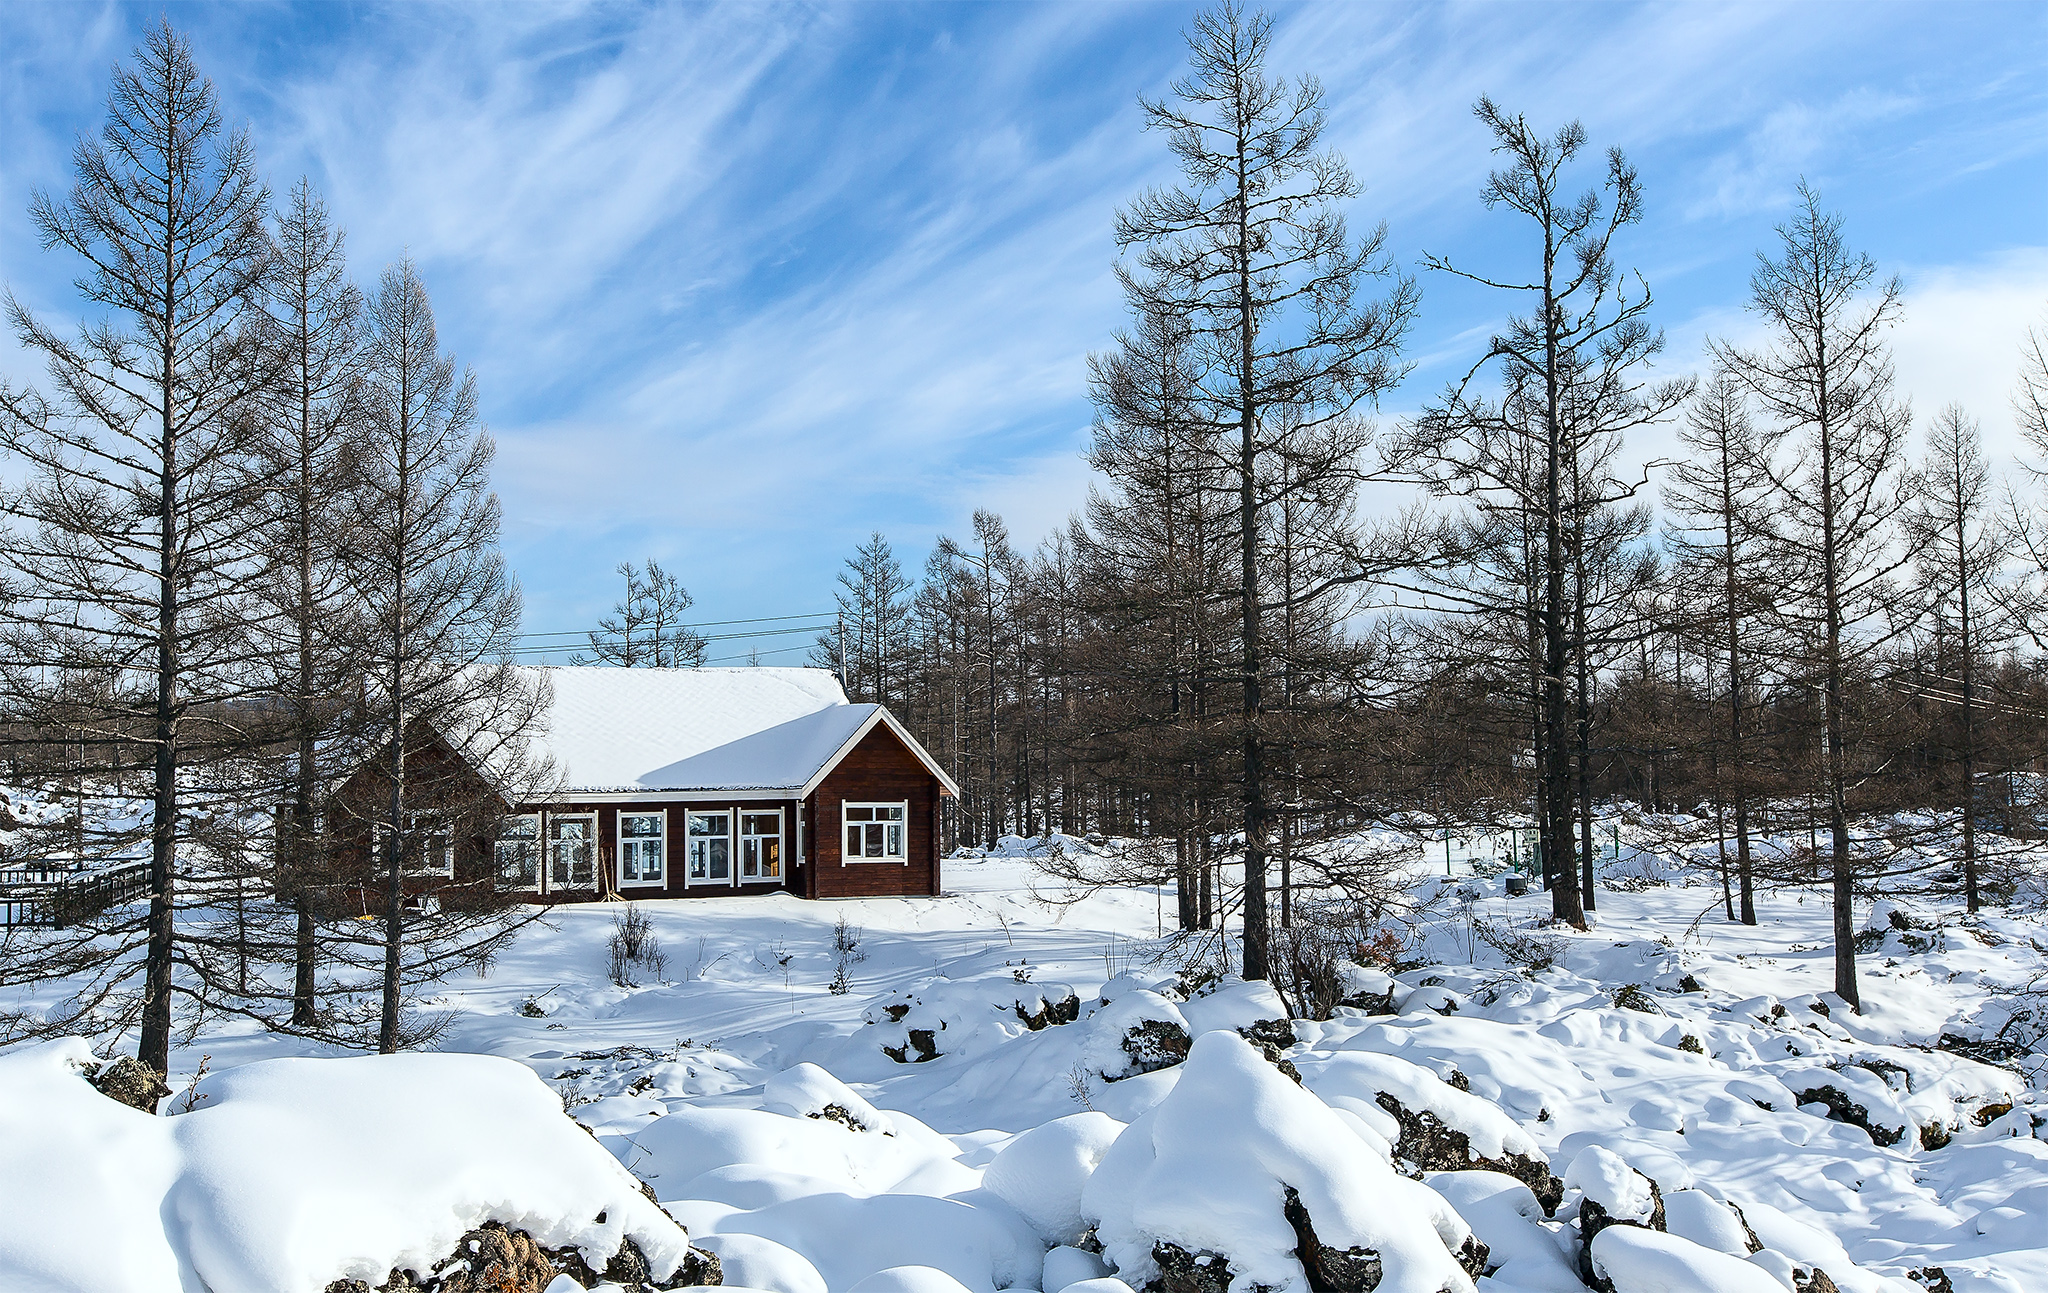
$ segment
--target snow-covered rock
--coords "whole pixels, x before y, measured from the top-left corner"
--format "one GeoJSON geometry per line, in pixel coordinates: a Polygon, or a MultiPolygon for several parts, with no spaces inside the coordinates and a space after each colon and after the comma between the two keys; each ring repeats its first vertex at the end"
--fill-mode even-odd
{"type": "Polygon", "coordinates": [[[1121,1133],[1084,1189],[1083,1209],[1096,1223],[1097,1238],[1124,1281],[1138,1287],[1162,1278],[1162,1262],[1177,1266],[1165,1274],[1176,1283],[1305,1293],[1311,1286],[1407,1293],[1470,1289],[1470,1278],[1458,1258],[1477,1254],[1470,1227],[1429,1187],[1401,1177],[1359,1143],[1344,1121],[1310,1091],[1292,1082],[1234,1032],[1214,1031],[1197,1038],[1172,1093],[1121,1133]],[[1312,1278],[1298,1252],[1320,1268],[1312,1278]]]}
{"type": "Polygon", "coordinates": [[[723,1279],[727,1285],[762,1290],[766,1293],[827,1293],[825,1282],[808,1260],[791,1248],[766,1238],[749,1234],[736,1233],[724,1235],[707,1235],[698,1240],[698,1246],[719,1258],[723,1279]]]}
{"type": "Polygon", "coordinates": [[[1535,1191],[1546,1208],[1555,1209],[1562,1193],[1536,1140],[1495,1104],[1450,1084],[1429,1069],[1398,1057],[1348,1049],[1315,1058],[1303,1057],[1294,1061],[1304,1083],[1327,1102],[1345,1101],[1344,1107],[1359,1112],[1376,1109],[1392,1127],[1374,1127],[1394,1143],[1395,1160],[1411,1173],[1488,1169],[1514,1176],[1535,1191]]]}
{"type": "Polygon", "coordinates": [[[1582,1293],[1584,1286],[1552,1229],[1545,1225],[1544,1209],[1528,1186],[1513,1177],[1489,1170],[1435,1172],[1425,1182],[1453,1206],[1485,1246],[1493,1286],[1529,1293],[1582,1293]]]}
{"type": "Polygon", "coordinates": [[[1083,1061],[1088,1070],[1111,1082],[1179,1064],[1187,1055],[1193,1034],[1179,1005],[1158,991],[1126,982],[1111,981],[1087,1019],[1083,1061]]]}
{"type": "Polygon", "coordinates": [[[1097,1253],[1069,1246],[1058,1246],[1048,1252],[1045,1259],[1043,1281],[1048,1293],[1056,1293],[1076,1285],[1106,1279],[1112,1275],[1107,1264],[1097,1253]]]}
{"type": "Polygon", "coordinates": [[[1772,1276],[1756,1264],[1669,1234],[1619,1224],[1600,1231],[1591,1246],[1591,1267],[1597,1277],[1607,1282],[1615,1293],[1784,1293],[1772,1276]]]}
{"type": "Polygon", "coordinates": [[[1125,1125],[1103,1113],[1090,1111],[1057,1119],[1024,1132],[1003,1148],[984,1170],[983,1187],[1012,1205],[1049,1245],[1069,1244],[1082,1237],[1087,1225],[1082,1213],[1082,1194],[1086,1183],[1125,1125]]]}
{"type": "Polygon", "coordinates": [[[1738,1208],[1714,1197],[1704,1190],[1694,1188],[1674,1191],[1663,1196],[1667,1232],[1716,1251],[1744,1257],[1762,1248],[1761,1242],[1747,1224],[1738,1208]]]}
{"type": "Polygon", "coordinates": [[[598,1271],[631,1239],[660,1280],[675,1272],[690,1254],[685,1231],[643,1195],[635,1178],[563,1114],[558,1097],[523,1066],[490,1057],[440,1054],[265,1061],[214,1074],[194,1088],[192,1111],[161,1119],[111,1101],[88,1086],[80,1072],[93,1058],[82,1040],[66,1040],[0,1056],[0,1281],[0,1288],[86,1288],[102,1293],[202,1286],[219,1293],[318,1293],[334,1280],[358,1278],[380,1285],[393,1268],[429,1272],[470,1232],[488,1221],[519,1229],[547,1248],[574,1248],[598,1271]]]}
{"type": "Polygon", "coordinates": [[[803,1063],[781,1073],[764,1084],[762,1108],[795,1116],[836,1122],[855,1131],[894,1135],[894,1123],[865,1099],[822,1068],[812,1063],[803,1063]]]}

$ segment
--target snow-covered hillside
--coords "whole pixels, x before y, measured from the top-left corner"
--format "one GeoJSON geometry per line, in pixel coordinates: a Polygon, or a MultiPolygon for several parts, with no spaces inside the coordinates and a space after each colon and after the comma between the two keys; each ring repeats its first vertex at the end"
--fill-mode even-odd
{"type": "Polygon", "coordinates": [[[1877,906],[1868,913],[1862,1015],[1830,996],[1825,897],[1793,890],[1764,896],[1756,930],[1724,922],[1717,888],[1654,885],[1602,895],[1597,928],[1539,949],[1555,966],[1511,968],[1477,931],[1527,926],[1547,905],[1462,878],[1468,901],[1446,893],[1397,973],[1352,969],[1348,1004],[1327,1021],[1292,1020],[1269,987],[1187,974],[1157,930],[1168,895],[1119,888],[1057,906],[1028,859],[994,856],[949,862],[947,898],[816,904],[785,897],[643,904],[667,955],[666,981],[619,989],[604,974],[615,905],[560,908],[480,977],[451,982],[433,1007],[449,1014],[434,1055],[333,1059],[263,1032],[207,1034],[179,1053],[167,1118],[150,1119],[91,1090],[77,1041],[0,1054],[0,1288],[248,1291],[375,1287],[396,1267],[466,1290],[519,1264],[489,1256],[526,1232],[521,1279],[600,1280],[633,1238],[638,1258],[610,1274],[654,1286],[708,1278],[778,1293],[1057,1293],[1317,1291],[1540,1293],[1610,1286],[1625,1293],[2048,1289],[2048,1115],[2037,1033],[2003,1027],[2048,963],[2048,927],[2033,917],[1877,906]],[[841,918],[858,949],[833,950],[841,918]]]}

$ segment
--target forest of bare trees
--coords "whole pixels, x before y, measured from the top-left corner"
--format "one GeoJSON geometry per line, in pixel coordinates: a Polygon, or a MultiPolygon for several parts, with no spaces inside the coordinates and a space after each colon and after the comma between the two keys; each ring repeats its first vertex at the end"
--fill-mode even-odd
{"type": "Polygon", "coordinates": [[[2048,459],[2043,335],[2027,336],[2015,410],[2035,456],[2000,471],[1963,408],[1917,423],[1887,349],[1903,290],[1850,242],[1843,218],[1804,185],[1748,285],[1754,343],[1715,339],[1700,375],[1664,372],[1650,286],[1623,259],[1650,196],[1619,149],[1596,154],[1576,122],[1545,129],[1484,98],[1476,108],[1499,165],[1478,197],[1500,222],[1497,264],[1422,266],[1497,290],[1504,316],[1452,383],[1410,419],[1377,419],[1377,398],[1406,374],[1401,344],[1419,289],[1381,258],[1383,230],[1352,237],[1344,216],[1359,187],[1341,157],[1320,147],[1320,88],[1268,73],[1268,20],[1225,4],[1189,32],[1193,72],[1144,113],[1181,165],[1184,187],[1143,193],[1117,220],[1128,324],[1090,363],[1096,484],[1086,509],[1031,551],[1018,551],[999,516],[977,512],[971,537],[941,537],[914,582],[879,532],[845,563],[839,628],[822,638],[813,660],[843,670],[850,695],[890,703],[965,788],[948,821],[949,846],[992,847],[1002,835],[1095,834],[1152,841],[1065,865],[1074,878],[1176,886],[1180,928],[1242,927],[1245,972],[1261,974],[1269,931],[1300,898],[1363,888],[1373,871],[1330,843],[1422,811],[1446,826],[1530,825],[1555,918],[1580,925],[1596,902],[1594,816],[1622,803],[1714,821],[1728,876],[1728,919],[1753,923],[1760,880],[1822,882],[1834,892],[1838,993],[1857,1002],[1850,901],[1929,864],[1914,845],[1955,832],[1962,855],[1939,871],[1974,906],[1990,881],[1979,831],[2037,834],[2029,787],[2048,731],[2048,676],[2042,666],[2048,547],[2039,483],[2048,459]],[[1394,515],[1369,515],[1358,491],[1380,481],[1417,485],[1427,502],[1394,515]],[[1646,466],[1630,439],[1663,425],[1680,452],[1646,466]],[[1858,826],[1910,810],[1928,824],[1917,837],[1858,826]],[[1762,834],[1807,841],[1760,876],[1762,834]]]}

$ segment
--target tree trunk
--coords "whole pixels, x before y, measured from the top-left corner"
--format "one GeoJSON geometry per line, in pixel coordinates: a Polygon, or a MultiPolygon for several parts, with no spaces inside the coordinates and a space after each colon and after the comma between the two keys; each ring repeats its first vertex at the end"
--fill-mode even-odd
{"type": "MultiPolygon", "coordinates": [[[[167,299],[160,359],[165,386],[160,407],[161,474],[158,481],[158,586],[154,736],[154,796],[144,998],[137,1058],[161,1073],[168,1073],[172,1014],[172,974],[175,911],[178,747],[179,601],[180,489],[178,444],[172,399],[174,333],[167,299]]],[[[175,246],[166,242],[165,265],[175,264],[175,246]]]]}

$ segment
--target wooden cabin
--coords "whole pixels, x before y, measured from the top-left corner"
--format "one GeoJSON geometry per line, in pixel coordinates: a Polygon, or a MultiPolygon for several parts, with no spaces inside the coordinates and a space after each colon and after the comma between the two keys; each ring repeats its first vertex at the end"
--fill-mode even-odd
{"type": "MultiPolygon", "coordinates": [[[[882,705],[849,703],[831,671],[803,668],[656,669],[568,666],[529,669],[551,698],[530,753],[554,769],[540,793],[498,789],[489,826],[440,832],[417,827],[405,888],[414,894],[490,890],[502,897],[555,904],[604,898],[685,898],[787,892],[810,898],[936,895],[940,892],[939,802],[959,787],[882,705]]],[[[438,780],[489,779],[488,760],[468,760],[431,733],[408,745],[438,780]]],[[[337,799],[371,804],[385,782],[374,760],[343,783],[337,799]]]]}

